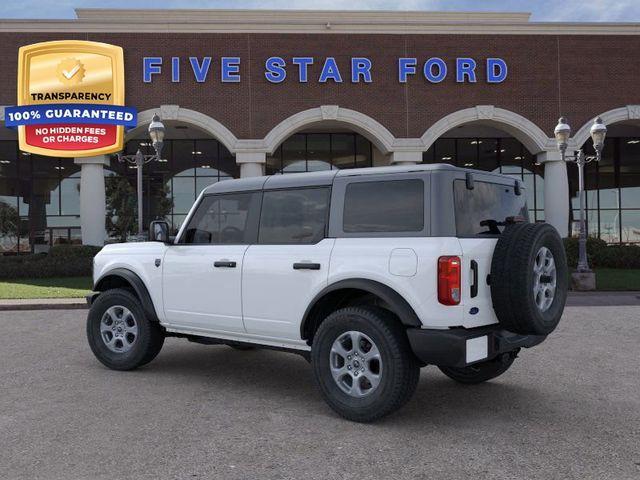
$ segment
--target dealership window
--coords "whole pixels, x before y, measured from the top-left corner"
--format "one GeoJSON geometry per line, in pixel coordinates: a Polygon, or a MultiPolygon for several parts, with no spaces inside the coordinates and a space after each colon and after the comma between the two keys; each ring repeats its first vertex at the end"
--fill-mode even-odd
{"type": "Polygon", "coordinates": [[[535,157],[515,138],[472,138],[441,138],[435,141],[429,150],[423,154],[423,163],[447,163],[465,168],[471,168],[510,175],[521,180],[526,187],[529,216],[532,221],[544,220],[544,196],[543,192],[544,180],[543,176],[544,170],[542,166],[535,163],[535,157]]]}
{"type": "Polygon", "coordinates": [[[275,174],[298,173],[323,170],[372,167],[373,147],[370,141],[361,135],[354,133],[299,133],[293,135],[283,142],[273,154],[267,157],[266,166],[267,175],[275,174]]]}
{"type": "MultiPolygon", "coordinates": [[[[587,212],[587,230],[589,235],[602,239],[609,243],[621,243],[640,244],[640,137],[607,136],[601,161],[589,163],[585,169],[586,202],[587,212]]],[[[568,171],[571,205],[572,233],[577,235],[579,214],[578,178],[576,165],[569,164],[568,171]]],[[[583,147],[586,153],[594,151],[590,138],[583,147]]]]}
{"type": "MultiPolygon", "coordinates": [[[[148,225],[151,220],[163,218],[168,222],[174,234],[179,230],[196,198],[204,188],[219,181],[239,177],[239,168],[233,155],[221,143],[214,139],[164,140],[162,155],[162,161],[153,161],[144,166],[143,171],[144,225],[148,225]]],[[[111,176],[126,177],[132,188],[136,187],[136,170],[134,165],[119,163],[114,156],[111,161],[111,176]]],[[[153,154],[153,148],[148,140],[131,140],[125,146],[125,154],[134,154],[139,147],[144,154],[153,154]]]]}
{"type": "Polygon", "coordinates": [[[80,243],[79,191],[80,167],[70,158],[47,157],[20,152],[16,140],[1,140],[0,148],[0,253],[11,254],[45,251],[52,245],[80,243]]]}

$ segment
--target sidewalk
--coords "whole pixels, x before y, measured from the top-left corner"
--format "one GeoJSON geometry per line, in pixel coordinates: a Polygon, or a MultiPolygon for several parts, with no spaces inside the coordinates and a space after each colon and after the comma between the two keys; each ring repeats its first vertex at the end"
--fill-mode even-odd
{"type": "Polygon", "coordinates": [[[623,292],[615,291],[596,291],[592,292],[569,292],[566,306],[640,306],[640,291],[627,291],[623,292]]]}
{"type": "MultiPolygon", "coordinates": [[[[618,292],[610,292],[597,291],[593,292],[569,292],[566,307],[582,306],[640,306],[640,291],[618,292]]],[[[20,299],[0,300],[0,311],[43,310],[78,309],[86,309],[88,306],[84,298],[66,298],[64,299],[20,299]]]]}

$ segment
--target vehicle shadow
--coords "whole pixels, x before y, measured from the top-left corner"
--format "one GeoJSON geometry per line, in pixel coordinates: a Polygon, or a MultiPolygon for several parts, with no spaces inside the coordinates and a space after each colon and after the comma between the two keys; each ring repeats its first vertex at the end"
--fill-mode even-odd
{"type": "MultiPolygon", "coordinates": [[[[312,414],[340,418],[325,405],[315,384],[311,365],[299,355],[262,349],[238,351],[226,346],[206,346],[190,344],[186,347],[164,350],[155,361],[136,372],[147,377],[152,373],[155,381],[161,382],[179,377],[184,388],[205,386],[218,391],[225,389],[227,394],[241,396],[243,402],[255,402],[256,409],[268,402],[274,402],[292,412],[299,409],[302,416],[312,414]]],[[[553,396],[543,389],[526,385],[516,368],[497,379],[478,385],[461,385],[446,377],[432,365],[421,370],[421,377],[413,398],[396,414],[381,420],[378,424],[445,424],[449,427],[469,428],[470,422],[499,420],[503,422],[511,417],[522,419],[523,412],[533,412],[538,423],[555,422],[562,420],[548,405],[553,404],[553,396]]]]}

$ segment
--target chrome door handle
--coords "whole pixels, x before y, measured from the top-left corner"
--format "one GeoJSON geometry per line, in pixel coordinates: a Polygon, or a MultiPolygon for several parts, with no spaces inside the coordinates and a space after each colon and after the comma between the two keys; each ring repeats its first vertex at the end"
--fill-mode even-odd
{"type": "Polygon", "coordinates": [[[224,260],[220,261],[215,261],[214,263],[214,267],[219,268],[235,268],[236,266],[236,262],[234,261],[229,261],[224,260]]]}

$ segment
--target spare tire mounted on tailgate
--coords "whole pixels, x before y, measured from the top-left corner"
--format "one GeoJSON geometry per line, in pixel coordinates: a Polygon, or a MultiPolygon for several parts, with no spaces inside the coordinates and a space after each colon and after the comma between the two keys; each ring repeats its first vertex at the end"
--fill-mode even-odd
{"type": "Polygon", "coordinates": [[[493,307],[502,326],[507,330],[520,334],[547,335],[553,331],[558,324],[565,305],[568,286],[568,271],[563,243],[557,231],[549,224],[519,223],[508,226],[499,238],[492,259],[490,282],[493,307]]]}

